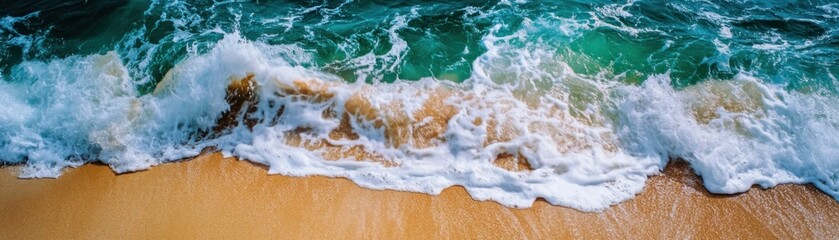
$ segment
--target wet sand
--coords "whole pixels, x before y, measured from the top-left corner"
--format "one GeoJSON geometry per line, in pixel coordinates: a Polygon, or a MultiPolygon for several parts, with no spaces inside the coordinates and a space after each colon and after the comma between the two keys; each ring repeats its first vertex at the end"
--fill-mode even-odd
{"type": "Polygon", "coordinates": [[[106,166],[90,164],[68,171],[58,179],[17,180],[18,167],[3,167],[0,172],[0,239],[86,239],[283,238],[416,238],[492,238],[496,239],[547,238],[684,238],[829,238],[839,235],[839,203],[810,186],[784,185],[768,190],[754,189],[744,194],[725,196],[708,194],[685,164],[670,165],[661,176],[652,177],[644,191],[635,198],[598,213],[588,213],[538,202],[530,209],[510,209],[493,202],[476,202],[460,187],[448,188],[439,197],[415,193],[362,189],[348,180],[319,177],[297,178],[266,174],[264,168],[248,162],[222,158],[217,154],[210,154],[192,160],[162,165],[143,172],[116,175],[106,166]]]}

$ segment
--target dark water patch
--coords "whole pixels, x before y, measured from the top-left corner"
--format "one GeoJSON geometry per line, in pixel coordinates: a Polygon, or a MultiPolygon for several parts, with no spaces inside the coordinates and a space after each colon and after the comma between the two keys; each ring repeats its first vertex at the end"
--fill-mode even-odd
{"type": "Polygon", "coordinates": [[[645,20],[656,23],[667,25],[689,23],[696,20],[695,18],[687,13],[679,11],[676,9],[666,1],[643,1],[631,6],[628,11],[630,11],[639,13],[646,18],[645,20]]]}
{"type": "Polygon", "coordinates": [[[760,32],[766,32],[775,31],[786,36],[792,36],[800,38],[815,38],[821,36],[828,31],[815,22],[803,20],[789,19],[748,19],[746,20],[734,22],[734,25],[740,27],[753,31],[760,32]]]}
{"type": "Polygon", "coordinates": [[[19,24],[14,27],[22,34],[31,33],[46,27],[51,27],[53,33],[63,37],[75,37],[79,34],[85,32],[89,26],[100,20],[102,16],[112,12],[126,5],[130,1],[126,0],[99,0],[95,1],[81,0],[37,0],[33,1],[8,1],[0,2],[0,16],[24,16],[38,11],[38,17],[34,20],[32,25],[19,24]]]}

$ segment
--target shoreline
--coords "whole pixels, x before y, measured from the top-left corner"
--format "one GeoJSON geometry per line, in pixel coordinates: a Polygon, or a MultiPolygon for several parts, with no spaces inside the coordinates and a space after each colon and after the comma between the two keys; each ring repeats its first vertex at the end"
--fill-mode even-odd
{"type": "Polygon", "coordinates": [[[662,174],[650,177],[644,190],[633,199],[610,207],[602,212],[583,212],[538,200],[528,209],[508,208],[494,202],[475,201],[459,186],[447,188],[437,197],[420,193],[364,189],[347,179],[316,176],[299,178],[267,174],[262,166],[212,153],[187,160],[164,164],[139,172],[118,175],[105,165],[88,164],[68,171],[58,179],[17,179],[18,166],[0,167],[0,212],[5,213],[0,223],[0,239],[56,238],[180,238],[423,238],[439,237],[466,238],[675,238],[679,237],[716,238],[726,237],[747,238],[814,238],[839,235],[839,203],[810,185],[780,185],[768,190],[753,188],[745,193],[733,195],[716,195],[707,192],[686,163],[670,163],[662,174]]]}

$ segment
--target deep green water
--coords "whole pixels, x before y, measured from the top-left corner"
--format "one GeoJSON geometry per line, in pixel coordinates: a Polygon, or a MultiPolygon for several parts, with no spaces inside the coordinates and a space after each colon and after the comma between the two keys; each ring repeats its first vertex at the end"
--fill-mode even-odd
{"type": "Polygon", "coordinates": [[[312,57],[286,56],[293,63],[336,74],[349,81],[392,81],[396,79],[415,80],[425,77],[462,81],[470,77],[474,60],[487,51],[485,37],[509,38],[509,45],[524,49],[545,51],[571,66],[577,73],[614,75],[618,81],[640,82],[652,74],[670,73],[675,86],[684,86],[711,79],[728,79],[740,72],[746,72],[770,82],[795,90],[836,92],[839,72],[839,4],[826,1],[639,1],[622,2],[602,1],[525,1],[519,2],[473,1],[249,1],[101,1],[85,3],[81,1],[35,1],[29,4],[18,3],[20,10],[3,5],[0,15],[31,16],[14,19],[6,16],[0,28],[0,68],[5,73],[22,60],[40,60],[116,50],[131,69],[141,88],[149,89],[170,68],[192,51],[205,52],[227,33],[237,32],[247,39],[274,45],[294,45],[312,57]]]}

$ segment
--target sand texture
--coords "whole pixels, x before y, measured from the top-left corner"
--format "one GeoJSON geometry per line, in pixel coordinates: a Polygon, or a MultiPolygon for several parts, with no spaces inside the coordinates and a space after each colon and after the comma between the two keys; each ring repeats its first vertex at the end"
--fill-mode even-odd
{"type": "Polygon", "coordinates": [[[576,238],[748,238],[752,239],[781,238],[830,238],[839,234],[839,203],[810,186],[784,185],[768,190],[754,189],[744,194],[725,196],[708,194],[685,164],[671,164],[662,175],[651,178],[642,194],[633,199],[598,213],[587,213],[538,201],[530,209],[511,209],[492,202],[476,202],[460,187],[448,188],[439,197],[415,193],[362,189],[348,180],[319,177],[296,178],[266,174],[264,168],[248,162],[222,158],[219,154],[209,154],[191,160],[162,165],[143,172],[116,175],[106,166],[90,164],[68,171],[58,179],[17,180],[18,167],[0,168],[0,239],[174,239],[327,238],[331,239],[364,238],[392,239],[465,238],[519,239],[576,238]]]}

